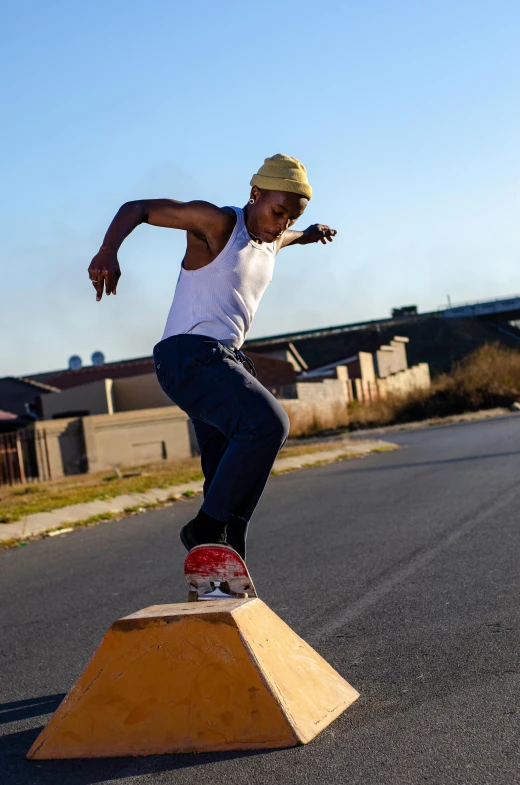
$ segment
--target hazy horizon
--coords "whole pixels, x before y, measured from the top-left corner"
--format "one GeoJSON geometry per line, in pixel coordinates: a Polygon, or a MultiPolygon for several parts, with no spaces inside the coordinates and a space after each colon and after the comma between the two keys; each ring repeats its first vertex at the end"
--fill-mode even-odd
{"type": "Polygon", "coordinates": [[[443,304],[508,297],[518,292],[520,128],[520,5],[512,2],[408,2],[362,4],[333,2],[320,6],[319,17],[328,20],[320,32],[314,4],[290,0],[281,7],[269,0],[261,6],[202,2],[178,9],[164,0],[152,0],[145,8],[133,0],[74,5],[56,0],[44,5],[22,0],[4,11],[0,60],[8,78],[1,91],[7,114],[1,133],[6,157],[2,197],[2,334],[0,377],[64,369],[70,356],[77,353],[87,366],[94,351],[103,351],[107,362],[148,355],[162,334],[186,242],[180,232],[142,225],[124,242],[119,256],[123,273],[117,295],[97,302],[86,271],[114,214],[123,202],[136,198],[168,197],[244,206],[249,195],[249,179],[266,157],[280,151],[298,157],[306,166],[315,194],[297,228],[321,221],[339,230],[334,244],[283,249],[278,256],[273,281],[262,300],[248,339],[389,317],[393,307],[416,304],[420,312],[433,311],[443,304]]]}

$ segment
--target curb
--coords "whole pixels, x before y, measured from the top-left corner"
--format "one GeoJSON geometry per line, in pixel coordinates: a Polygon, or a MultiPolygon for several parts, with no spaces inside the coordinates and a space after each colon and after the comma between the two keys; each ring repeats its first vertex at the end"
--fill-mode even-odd
{"type": "MultiPolygon", "coordinates": [[[[46,534],[52,535],[72,531],[74,526],[91,524],[131,514],[178,501],[184,496],[200,495],[204,489],[201,481],[194,481],[185,484],[150,490],[146,492],[121,495],[108,500],[97,500],[63,507],[48,512],[36,513],[25,517],[14,523],[0,524],[0,546],[6,547],[46,534]]],[[[380,440],[372,440],[353,444],[348,443],[334,449],[279,459],[274,464],[272,475],[278,475],[312,466],[360,457],[376,452],[391,451],[399,448],[396,444],[380,440]]]]}

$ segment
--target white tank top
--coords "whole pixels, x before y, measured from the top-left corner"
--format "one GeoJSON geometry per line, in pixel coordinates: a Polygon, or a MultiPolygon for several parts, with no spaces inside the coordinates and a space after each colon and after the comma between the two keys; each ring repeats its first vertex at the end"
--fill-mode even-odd
{"type": "Polygon", "coordinates": [[[224,249],[211,263],[197,270],[187,270],[182,265],[162,339],[182,333],[202,334],[214,338],[230,348],[240,348],[250,327],[262,296],[272,279],[276,252],[276,243],[259,243],[253,240],[246,229],[243,209],[232,207],[238,216],[235,227],[224,249]]]}

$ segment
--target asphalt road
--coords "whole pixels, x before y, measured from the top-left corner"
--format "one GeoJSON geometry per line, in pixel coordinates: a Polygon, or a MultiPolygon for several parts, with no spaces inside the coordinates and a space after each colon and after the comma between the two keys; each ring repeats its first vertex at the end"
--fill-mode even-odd
{"type": "Polygon", "coordinates": [[[0,553],[0,785],[123,783],[272,784],[315,783],[494,785],[520,783],[519,725],[520,515],[520,416],[390,435],[404,449],[272,478],[254,519],[249,564],[261,598],[317,650],[361,693],[361,698],[307,747],[251,753],[158,756],[136,759],[28,762],[23,757],[34,739],[84,667],[112,621],[151,604],[184,601],[185,589],[182,577],[183,550],[178,540],[179,527],[199,505],[195,500],[0,553]]]}

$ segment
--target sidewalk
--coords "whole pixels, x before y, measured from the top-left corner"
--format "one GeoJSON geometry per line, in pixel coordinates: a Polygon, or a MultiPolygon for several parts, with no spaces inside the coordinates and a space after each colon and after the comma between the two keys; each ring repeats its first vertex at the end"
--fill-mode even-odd
{"type": "MultiPolygon", "coordinates": [[[[184,496],[198,495],[202,493],[202,480],[166,488],[150,490],[144,493],[135,493],[117,496],[109,500],[98,500],[59,508],[53,511],[33,514],[25,517],[13,523],[0,524],[0,545],[12,545],[46,533],[50,535],[71,531],[74,526],[122,517],[133,512],[139,512],[180,500],[184,496]]],[[[379,452],[397,449],[397,445],[381,440],[371,440],[356,443],[348,442],[330,450],[308,453],[303,455],[277,459],[273,469],[273,474],[279,474],[300,469],[305,467],[365,456],[373,452],[379,452]]]]}

